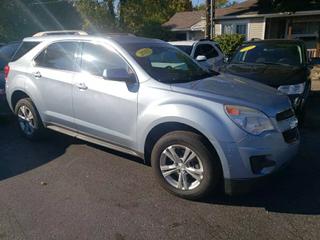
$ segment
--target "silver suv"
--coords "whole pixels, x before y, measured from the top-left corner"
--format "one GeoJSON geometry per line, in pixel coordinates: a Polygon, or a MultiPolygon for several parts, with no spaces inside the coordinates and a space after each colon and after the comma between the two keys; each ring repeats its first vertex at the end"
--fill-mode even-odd
{"type": "Polygon", "coordinates": [[[194,40],[182,41],[176,41],[168,42],[172,45],[178,48],[183,51],[189,55],[194,59],[202,66],[207,69],[216,71],[220,69],[224,62],[224,55],[219,45],[215,42],[210,40],[204,39],[203,40],[199,40],[195,41],[194,40]]]}
{"type": "Polygon", "coordinates": [[[114,36],[110,37],[80,36],[51,36],[26,38],[14,58],[7,68],[6,77],[6,85],[7,99],[11,108],[17,116],[22,133],[31,140],[41,136],[45,128],[51,129],[81,139],[144,158],[146,162],[150,161],[156,177],[165,189],[181,197],[192,199],[198,199],[219,188],[219,184],[223,182],[226,193],[233,194],[243,192],[254,182],[284,166],[296,154],[299,143],[299,136],[296,120],[288,97],[270,87],[229,75],[215,75],[205,71],[185,53],[163,41],[129,36],[114,36]]]}

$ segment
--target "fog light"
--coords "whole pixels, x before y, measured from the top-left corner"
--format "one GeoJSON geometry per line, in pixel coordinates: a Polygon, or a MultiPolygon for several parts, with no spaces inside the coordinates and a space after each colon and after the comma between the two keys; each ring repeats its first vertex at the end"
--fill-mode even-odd
{"type": "Polygon", "coordinates": [[[256,174],[261,174],[263,169],[266,168],[272,167],[276,165],[276,162],[272,160],[267,159],[267,157],[266,155],[263,155],[259,156],[254,156],[250,157],[251,168],[253,173],[256,174]]]}

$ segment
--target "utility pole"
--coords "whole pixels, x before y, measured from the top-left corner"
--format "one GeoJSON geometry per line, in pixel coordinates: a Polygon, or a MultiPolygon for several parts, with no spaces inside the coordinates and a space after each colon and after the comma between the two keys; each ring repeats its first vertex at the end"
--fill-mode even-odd
{"type": "Polygon", "coordinates": [[[206,0],[206,28],[205,35],[207,39],[212,39],[215,35],[214,21],[215,17],[215,0],[206,0]]]}
{"type": "Polygon", "coordinates": [[[205,36],[207,39],[211,39],[211,0],[206,0],[206,21],[205,36]]]}
{"type": "Polygon", "coordinates": [[[211,0],[211,20],[210,24],[211,28],[211,39],[215,37],[215,0],[211,0]]]}

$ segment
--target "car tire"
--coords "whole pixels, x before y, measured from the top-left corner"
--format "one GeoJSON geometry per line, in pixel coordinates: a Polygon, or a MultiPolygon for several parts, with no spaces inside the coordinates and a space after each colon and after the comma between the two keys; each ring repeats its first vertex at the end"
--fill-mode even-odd
{"type": "Polygon", "coordinates": [[[42,123],[42,121],[38,112],[31,99],[29,98],[25,98],[18,101],[15,107],[15,113],[17,117],[19,129],[20,129],[23,136],[31,140],[36,140],[42,137],[45,129],[42,123]]]}
{"type": "Polygon", "coordinates": [[[161,137],[154,146],[151,155],[151,163],[157,179],[164,189],[173,194],[186,199],[195,200],[203,198],[209,194],[214,192],[217,188],[221,179],[222,174],[220,161],[216,153],[210,150],[211,148],[207,146],[204,138],[200,135],[192,132],[184,131],[173,131],[161,137]]]}

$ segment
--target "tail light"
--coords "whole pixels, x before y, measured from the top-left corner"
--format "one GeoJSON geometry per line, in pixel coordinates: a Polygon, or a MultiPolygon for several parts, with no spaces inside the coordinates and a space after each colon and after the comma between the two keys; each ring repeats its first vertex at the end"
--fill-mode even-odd
{"type": "Polygon", "coordinates": [[[10,68],[7,64],[4,68],[4,73],[6,82],[8,80],[8,76],[10,71],[10,68]]]}

